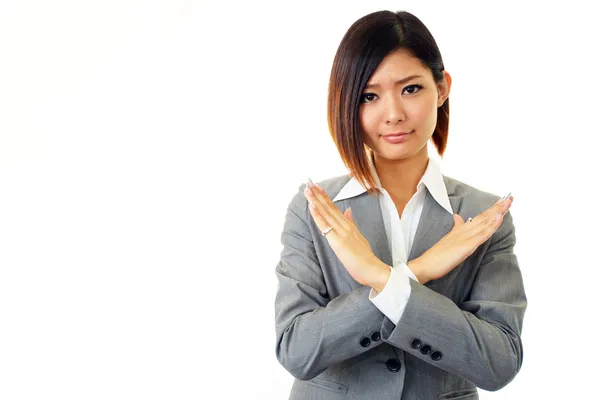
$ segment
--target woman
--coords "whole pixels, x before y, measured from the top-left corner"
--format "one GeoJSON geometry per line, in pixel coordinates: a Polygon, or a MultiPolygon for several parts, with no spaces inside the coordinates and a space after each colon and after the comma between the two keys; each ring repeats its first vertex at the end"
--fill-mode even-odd
{"type": "Polygon", "coordinates": [[[508,384],[522,368],[523,348],[520,336],[527,302],[517,258],[514,253],[515,230],[509,210],[513,199],[510,195],[500,198],[442,174],[438,163],[429,157],[427,142],[431,139],[442,157],[448,137],[450,76],[445,70],[437,44],[423,23],[409,12],[380,11],[355,21],[343,38],[334,59],[329,86],[328,111],[329,130],[341,156],[351,174],[324,180],[317,187],[310,182],[301,185],[288,207],[281,240],[284,247],[276,271],[278,286],[275,302],[276,357],[295,378],[289,399],[478,399],[477,387],[494,392],[508,384]]]}

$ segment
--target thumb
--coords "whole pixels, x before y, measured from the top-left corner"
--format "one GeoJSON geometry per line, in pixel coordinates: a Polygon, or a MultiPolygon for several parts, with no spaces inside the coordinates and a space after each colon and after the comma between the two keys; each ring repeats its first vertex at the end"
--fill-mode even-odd
{"type": "Polygon", "coordinates": [[[353,222],[352,216],[352,212],[351,208],[348,208],[344,213],[343,215],[350,221],[353,222]]]}
{"type": "Polygon", "coordinates": [[[465,222],[462,217],[458,214],[453,214],[454,225],[455,227],[458,226],[463,225],[465,222]]]}

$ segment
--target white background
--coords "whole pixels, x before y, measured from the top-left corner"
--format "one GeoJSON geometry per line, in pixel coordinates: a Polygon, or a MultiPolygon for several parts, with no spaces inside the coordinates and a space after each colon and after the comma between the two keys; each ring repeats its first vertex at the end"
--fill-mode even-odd
{"type": "Polygon", "coordinates": [[[500,196],[512,191],[518,255],[529,302],[523,329],[524,365],[515,380],[499,392],[480,392],[482,399],[583,398],[597,397],[598,330],[598,176],[598,25],[593,3],[503,2],[344,1],[290,2],[114,1],[2,1],[0,7],[0,399],[285,399],[294,378],[276,361],[274,324],[275,268],[281,252],[280,237],[287,204],[308,176],[317,181],[347,173],[330,138],[326,123],[326,93],[331,63],[342,36],[355,20],[377,10],[408,11],[418,16],[434,34],[452,78],[449,146],[441,164],[445,174],[500,196]]]}

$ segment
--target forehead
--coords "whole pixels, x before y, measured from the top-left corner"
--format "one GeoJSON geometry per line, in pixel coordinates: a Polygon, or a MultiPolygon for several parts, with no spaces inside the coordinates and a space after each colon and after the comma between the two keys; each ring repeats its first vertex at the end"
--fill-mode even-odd
{"type": "Polygon", "coordinates": [[[405,49],[401,49],[390,53],[383,59],[369,80],[369,83],[384,83],[379,81],[400,79],[412,75],[418,75],[427,76],[428,70],[423,65],[420,59],[414,57],[410,51],[405,49]]]}

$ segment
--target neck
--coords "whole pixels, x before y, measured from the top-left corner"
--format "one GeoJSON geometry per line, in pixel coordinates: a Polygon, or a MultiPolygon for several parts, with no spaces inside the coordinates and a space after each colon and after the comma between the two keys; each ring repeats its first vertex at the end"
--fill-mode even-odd
{"type": "Polygon", "coordinates": [[[427,169],[429,159],[426,146],[423,151],[407,159],[397,160],[390,160],[373,153],[374,159],[374,165],[382,187],[389,193],[399,198],[405,198],[410,199],[416,192],[418,184],[427,169]]]}

